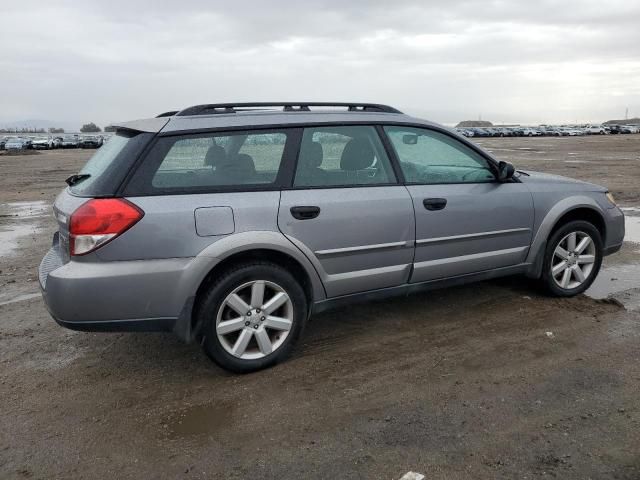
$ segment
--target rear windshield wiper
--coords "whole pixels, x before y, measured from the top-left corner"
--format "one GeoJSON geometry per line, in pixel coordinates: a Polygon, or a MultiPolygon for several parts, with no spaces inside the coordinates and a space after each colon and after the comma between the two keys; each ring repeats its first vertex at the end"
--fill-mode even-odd
{"type": "Polygon", "coordinates": [[[92,176],[89,174],[74,174],[66,179],[65,181],[69,186],[73,186],[90,177],[92,176]]]}

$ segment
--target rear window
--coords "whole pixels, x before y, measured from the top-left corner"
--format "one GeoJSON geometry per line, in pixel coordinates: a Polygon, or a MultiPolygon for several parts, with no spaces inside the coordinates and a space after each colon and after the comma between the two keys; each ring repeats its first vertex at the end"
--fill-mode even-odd
{"type": "Polygon", "coordinates": [[[153,136],[153,134],[128,131],[119,131],[103,144],[88,161],[79,173],[91,175],[69,188],[72,194],[79,196],[90,196],[94,197],[115,195],[118,189],[137,157],[153,136]]]}
{"type": "Polygon", "coordinates": [[[189,191],[210,191],[231,189],[241,187],[267,188],[276,184],[280,173],[288,135],[286,131],[244,131],[185,136],[163,137],[157,141],[127,188],[129,194],[148,194],[164,192],[189,191]]]}

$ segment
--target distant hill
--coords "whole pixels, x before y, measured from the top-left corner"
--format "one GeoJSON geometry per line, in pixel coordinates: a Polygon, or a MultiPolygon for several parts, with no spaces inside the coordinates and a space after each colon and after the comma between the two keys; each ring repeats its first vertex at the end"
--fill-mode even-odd
{"type": "Polygon", "coordinates": [[[616,124],[627,125],[631,124],[635,125],[636,124],[640,124],[640,118],[636,117],[636,118],[627,119],[619,120],[609,120],[605,122],[603,123],[605,124],[616,124]]]}
{"type": "Polygon", "coordinates": [[[491,122],[487,121],[476,120],[472,120],[470,121],[462,121],[457,124],[456,127],[492,127],[493,125],[491,122]]]}

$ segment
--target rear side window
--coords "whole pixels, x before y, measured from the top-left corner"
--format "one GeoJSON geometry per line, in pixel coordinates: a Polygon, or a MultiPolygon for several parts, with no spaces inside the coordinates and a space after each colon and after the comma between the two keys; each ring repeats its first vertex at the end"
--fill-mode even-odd
{"type": "Polygon", "coordinates": [[[72,194],[79,196],[88,196],[92,197],[111,196],[115,194],[135,160],[152,138],[154,134],[129,131],[118,131],[100,147],[78,173],[90,175],[69,188],[72,194]]]}
{"type": "Polygon", "coordinates": [[[395,183],[396,179],[389,160],[375,128],[370,126],[337,126],[335,127],[312,127],[304,129],[296,171],[294,183],[294,187],[318,187],[372,185],[395,183]]]}
{"type": "Polygon", "coordinates": [[[271,132],[230,132],[190,136],[163,137],[158,140],[145,160],[145,163],[136,174],[132,182],[133,187],[140,193],[149,193],[182,190],[212,190],[246,186],[271,186],[275,184],[280,172],[288,135],[285,131],[271,132]]]}

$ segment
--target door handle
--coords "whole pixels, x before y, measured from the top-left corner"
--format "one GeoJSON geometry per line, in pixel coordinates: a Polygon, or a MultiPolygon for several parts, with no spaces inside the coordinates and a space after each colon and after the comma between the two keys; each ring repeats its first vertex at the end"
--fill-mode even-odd
{"type": "Polygon", "coordinates": [[[432,211],[440,210],[444,209],[447,203],[447,200],[443,198],[428,198],[423,200],[423,204],[426,209],[432,211]]]}
{"type": "Polygon", "coordinates": [[[300,220],[304,220],[313,219],[317,217],[320,213],[320,208],[316,206],[295,206],[290,208],[290,211],[293,217],[300,220]]]}

